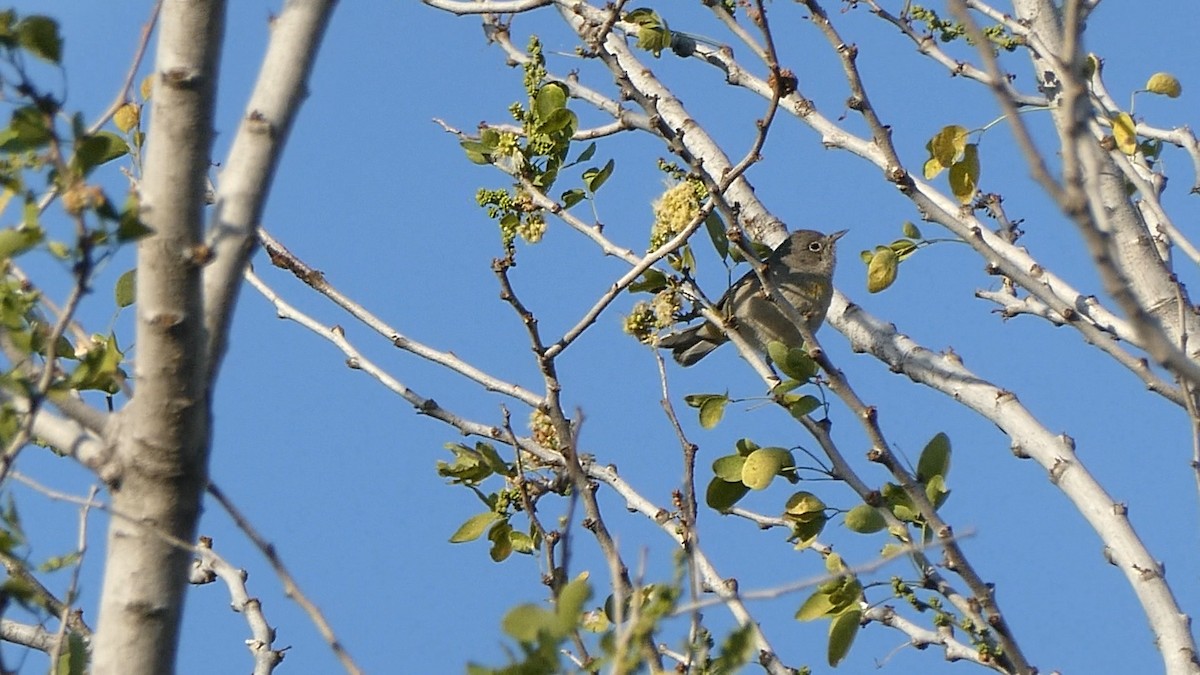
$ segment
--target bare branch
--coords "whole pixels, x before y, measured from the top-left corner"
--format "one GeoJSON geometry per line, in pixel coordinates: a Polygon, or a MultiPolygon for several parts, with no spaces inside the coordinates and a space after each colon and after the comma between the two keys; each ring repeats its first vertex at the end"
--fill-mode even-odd
{"type": "Polygon", "coordinates": [[[487,390],[501,393],[535,407],[542,401],[541,397],[518,385],[500,380],[467,363],[451,353],[436,350],[406,336],[359,304],[343,294],[327,281],[322,273],[310,267],[264,230],[259,235],[274,265],[292,272],[298,278],[397,347],[450,369],[484,386],[487,390]]]}
{"type": "MultiPolygon", "coordinates": [[[[946,395],[995,423],[1012,441],[1014,453],[1021,457],[1032,457],[1047,473],[1052,483],[1068,497],[1105,544],[1105,555],[1126,577],[1131,588],[1138,597],[1158,638],[1161,651],[1169,662],[1195,652],[1186,616],[1163,578],[1161,566],[1145,547],[1129,522],[1124,508],[1103,489],[1076,454],[1073,440],[1064,435],[1051,434],[1019,401],[1013,393],[991,383],[966,368],[955,354],[934,354],[898,332],[893,325],[875,318],[840,294],[835,295],[827,320],[849,338],[855,351],[870,353],[897,372],[946,395]]],[[[1173,672],[1192,672],[1188,667],[1173,672]]]]}
{"type": "Polygon", "coordinates": [[[421,0],[426,5],[458,15],[483,14],[501,14],[525,12],[552,4],[557,0],[421,0]]]}
{"type": "Polygon", "coordinates": [[[334,7],[334,0],[292,0],[271,20],[271,37],[255,87],[219,178],[214,212],[207,243],[212,262],[204,272],[204,323],[208,338],[206,371],[209,377],[215,377],[224,354],[229,326],[242,276],[255,246],[255,235],[281,154],[302,101],[307,95],[308,82],[320,43],[334,7]]]}

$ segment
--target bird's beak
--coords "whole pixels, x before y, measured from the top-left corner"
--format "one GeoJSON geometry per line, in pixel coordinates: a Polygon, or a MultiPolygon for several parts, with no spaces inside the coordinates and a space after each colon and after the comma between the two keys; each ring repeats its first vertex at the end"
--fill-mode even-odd
{"type": "Polygon", "coordinates": [[[830,234],[832,235],[827,236],[831,243],[835,242],[843,236],[848,233],[848,228],[843,230],[830,234]]]}

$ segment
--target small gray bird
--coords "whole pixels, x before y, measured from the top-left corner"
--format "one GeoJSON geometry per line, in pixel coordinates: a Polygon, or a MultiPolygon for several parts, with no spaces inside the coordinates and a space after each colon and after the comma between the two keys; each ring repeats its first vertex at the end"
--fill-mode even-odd
{"type": "MultiPolygon", "coordinates": [[[[799,230],[792,233],[765,261],[765,275],[779,292],[802,315],[808,318],[808,328],[815,332],[823,322],[832,298],[832,277],[835,265],[835,242],[848,231],[844,230],[827,235],[811,230],[799,230]]],[[[762,292],[762,284],[757,274],[752,270],[736,281],[715,306],[717,311],[733,319],[733,328],[751,344],[764,353],[769,342],[778,341],[790,346],[800,345],[804,340],[796,326],[781,309],[762,292]]],[[[708,322],[661,338],[658,346],[671,349],[675,360],[683,366],[690,366],[727,341],[728,337],[713,323],[708,322]]]]}

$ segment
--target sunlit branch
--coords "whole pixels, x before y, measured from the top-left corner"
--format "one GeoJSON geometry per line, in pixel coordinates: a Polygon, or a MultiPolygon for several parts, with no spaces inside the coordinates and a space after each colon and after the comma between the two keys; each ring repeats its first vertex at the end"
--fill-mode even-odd
{"type": "MultiPolygon", "coordinates": [[[[639,129],[652,132],[653,128],[648,115],[627,108],[616,100],[580,83],[576,76],[561,76],[548,71],[545,80],[563,85],[567,88],[570,97],[584,102],[614,118],[617,129],[639,129]]],[[[527,52],[512,43],[510,33],[497,25],[488,35],[503,50],[509,62],[515,65],[523,65],[528,63],[530,58],[527,52]]],[[[587,140],[577,134],[573,140],[587,140]]]]}
{"type": "MultiPolygon", "coordinates": [[[[349,675],[361,675],[362,671],[337,637],[324,615],[299,587],[272,545],[263,538],[244,515],[216,485],[210,482],[207,490],[265,557],[282,583],[286,594],[298,604],[317,628],[349,675]]],[[[245,573],[232,567],[213,552],[210,540],[202,540],[200,546],[196,547],[201,562],[193,568],[201,572],[208,568],[226,581],[234,601],[234,608],[247,608],[253,615],[246,617],[256,637],[247,644],[255,655],[256,669],[262,666],[274,667],[283,657],[283,653],[270,650],[274,630],[265,622],[258,599],[249,597],[244,587],[245,573]]]]}
{"type": "Polygon", "coordinates": [[[525,12],[552,4],[557,0],[421,0],[426,5],[458,15],[483,14],[504,14],[525,12]]]}
{"type": "MultiPolygon", "coordinates": [[[[103,482],[111,482],[120,472],[109,443],[72,419],[59,417],[44,409],[39,409],[33,416],[31,427],[32,436],[65,454],[74,458],[83,465],[94,471],[103,482]]],[[[28,415],[30,410],[29,400],[6,392],[0,392],[0,399],[13,406],[14,411],[22,415],[28,415]]]]}
{"type": "Polygon", "coordinates": [[[726,28],[751,50],[754,55],[765,63],[769,60],[766,49],[739,23],[735,17],[728,12],[724,5],[718,2],[708,3],[709,9],[726,28]]]}
{"type": "Polygon", "coordinates": [[[255,237],[279,161],[301,104],[309,92],[309,81],[318,50],[332,14],[336,0],[305,0],[284,3],[282,10],[271,18],[270,38],[255,85],[221,170],[206,240],[210,260],[203,273],[204,326],[208,339],[205,368],[209,377],[215,377],[225,352],[230,324],[244,271],[255,248],[255,237]]]}
{"type": "MultiPolygon", "coordinates": [[[[805,349],[825,373],[828,386],[851,411],[871,443],[868,459],[881,465],[890,473],[918,511],[943,550],[949,568],[968,585],[973,597],[964,597],[939,570],[939,565],[928,559],[920,549],[910,553],[925,583],[945,597],[961,612],[981,626],[990,626],[1003,650],[1000,661],[1022,673],[1030,668],[993,595],[993,587],[983,580],[958,544],[956,534],[938,512],[922,485],[893,451],[893,446],[885,437],[874,406],[869,406],[859,397],[842,370],[830,360],[806,322],[800,321],[796,325],[804,339],[805,349]]],[[[852,488],[866,504],[874,500],[875,490],[858,475],[837,447],[829,431],[829,426],[806,416],[799,420],[819,443],[832,465],[832,475],[852,488]]],[[[886,506],[879,504],[874,507],[893,532],[905,532],[906,544],[915,541],[910,528],[899,520],[886,506]]]]}
{"type": "MultiPolygon", "coordinates": [[[[535,407],[542,401],[541,397],[513,383],[506,382],[487,374],[450,353],[436,350],[406,336],[358,303],[346,296],[326,280],[324,275],[306,264],[264,230],[260,230],[260,239],[274,265],[291,272],[299,279],[375,332],[384,337],[396,347],[454,371],[482,385],[488,390],[504,394],[535,407]]],[[[248,272],[248,279],[254,278],[253,272],[248,272]]]]}
{"type": "MultiPolygon", "coordinates": [[[[87,548],[87,519],[91,503],[99,490],[94,484],[90,489],[85,504],[80,507],[78,531],[76,546],[74,553],[75,557],[67,590],[64,596],[71,603],[78,597],[79,578],[87,548]]],[[[81,622],[82,610],[74,610],[69,606],[64,606],[57,612],[59,620],[59,628],[54,642],[48,654],[51,663],[58,663],[60,654],[65,643],[68,630],[76,631],[77,627],[71,625],[73,617],[77,622],[81,622]]]]}
{"type": "Polygon", "coordinates": [[[1161,640],[1170,640],[1160,647],[1165,656],[1170,649],[1187,650],[1192,640],[1186,636],[1186,616],[1175,600],[1163,577],[1160,565],[1145,547],[1131,525],[1124,508],[1103,489],[1076,454],[1073,440],[1064,435],[1051,433],[1020,403],[1014,394],[980,377],[965,367],[958,355],[933,353],[897,331],[894,325],[872,316],[840,294],[836,294],[827,319],[849,338],[854,351],[870,353],[891,368],[973,410],[994,423],[1011,439],[1014,453],[1021,457],[1032,457],[1046,472],[1050,479],[1072,502],[1105,544],[1105,555],[1126,577],[1161,640]]]}
{"type": "Polygon", "coordinates": [[[954,638],[954,631],[949,627],[941,627],[935,630],[928,629],[906,619],[888,605],[868,607],[863,614],[864,618],[900,631],[910,637],[910,645],[918,650],[933,646],[941,648],[947,661],[965,660],[1004,673],[1010,672],[993,659],[985,659],[977,648],[962,643],[954,638]]]}
{"type": "Polygon", "coordinates": [[[261,602],[256,598],[250,597],[246,585],[248,575],[245,570],[236,568],[212,551],[212,539],[201,536],[198,547],[202,553],[194,560],[189,576],[189,582],[198,585],[210,583],[219,578],[225,583],[231,598],[231,608],[244,616],[253,636],[245,642],[254,657],[254,675],[269,675],[283,659],[285,651],[272,649],[276,630],[269,625],[262,611],[261,602]]]}
{"type": "Polygon", "coordinates": [[[869,0],[868,4],[874,14],[896,27],[915,44],[918,52],[930,58],[947,69],[952,76],[959,76],[976,81],[994,88],[1000,87],[1005,89],[1009,98],[1020,105],[1038,107],[1047,105],[1047,100],[1042,96],[1018,92],[1007,78],[998,82],[994,80],[992,75],[969,63],[955,59],[943,50],[932,35],[919,33],[911,26],[911,19],[902,19],[888,11],[873,0],[869,0]]]}
{"type": "Polygon", "coordinates": [[[111,105],[89,126],[88,133],[95,134],[111,119],[115,112],[128,102],[130,93],[148,47],[162,4],[162,0],[156,0],[147,19],[142,28],[131,64],[123,81],[111,105]]]}

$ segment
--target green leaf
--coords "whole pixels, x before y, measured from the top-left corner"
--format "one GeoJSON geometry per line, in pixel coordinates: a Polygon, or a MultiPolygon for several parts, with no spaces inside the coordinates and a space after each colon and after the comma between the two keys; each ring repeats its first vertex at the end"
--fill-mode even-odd
{"type": "Polygon", "coordinates": [[[768,353],[772,361],[784,374],[793,379],[806,382],[811,379],[818,371],[817,363],[802,349],[797,347],[788,347],[777,341],[768,344],[768,353]]]}
{"type": "Polygon", "coordinates": [[[915,224],[910,221],[905,221],[902,226],[902,232],[904,236],[913,239],[920,239],[922,238],[920,230],[915,224]]]}
{"type": "Polygon", "coordinates": [[[585,573],[580,575],[565,585],[559,593],[556,609],[556,624],[555,636],[561,636],[569,635],[579,624],[585,604],[591,596],[592,592],[585,573]]]}
{"type": "Polygon", "coordinates": [[[88,662],[88,655],[87,646],[82,636],[70,630],[66,635],[66,648],[61,651],[55,671],[55,675],[83,675],[87,672],[88,662]]]}
{"type": "Polygon", "coordinates": [[[902,260],[910,255],[917,250],[917,244],[909,239],[898,239],[887,246],[896,253],[898,260],[902,260]]]}
{"type": "Polygon", "coordinates": [[[935,509],[939,508],[948,498],[951,492],[950,490],[946,489],[943,475],[938,475],[931,478],[925,486],[925,491],[927,499],[932,503],[935,509]]]}
{"type": "Polygon", "coordinates": [[[112,394],[117,393],[120,389],[120,384],[125,378],[125,374],[119,367],[124,355],[119,349],[114,335],[110,333],[103,341],[98,336],[94,336],[90,347],[83,355],[78,365],[68,378],[67,387],[78,390],[97,390],[112,394]]]}
{"type": "Polygon", "coordinates": [[[714,248],[722,260],[728,259],[729,253],[729,242],[724,223],[715,211],[711,211],[705,219],[705,228],[713,244],[714,248]]]}
{"type": "Polygon", "coordinates": [[[47,249],[53,256],[61,261],[66,260],[71,257],[71,249],[67,243],[59,241],[51,241],[47,243],[47,249]]]}
{"type": "Polygon", "coordinates": [[[821,618],[829,614],[834,608],[828,594],[820,591],[816,591],[802,605],[795,615],[795,619],[801,621],[809,621],[821,618]]]}
{"type": "Polygon", "coordinates": [[[752,440],[748,438],[741,438],[735,443],[735,447],[739,455],[746,457],[759,448],[760,446],[752,440]]]}
{"type": "Polygon", "coordinates": [[[894,283],[897,276],[899,260],[894,250],[888,247],[878,246],[875,251],[868,265],[867,274],[867,288],[869,292],[876,293],[884,290],[894,283]]]}
{"type": "Polygon", "coordinates": [[[31,196],[27,196],[23,209],[22,228],[31,231],[36,230],[40,232],[40,216],[41,212],[37,203],[31,196]]]}
{"type": "Polygon", "coordinates": [[[851,531],[863,534],[869,534],[883,530],[886,526],[886,521],[876,508],[865,504],[859,504],[850,510],[845,517],[845,524],[851,531]]]}
{"type": "Polygon", "coordinates": [[[562,203],[564,209],[568,209],[582,201],[586,198],[586,191],[577,188],[573,188],[562,193],[560,200],[562,203]]]}
{"type": "Polygon", "coordinates": [[[117,233],[117,242],[124,243],[135,241],[154,232],[140,220],[140,202],[136,196],[131,195],[126,201],[123,209],[118,216],[119,222],[117,233]]]}
{"type": "Polygon", "coordinates": [[[718,656],[711,663],[711,668],[706,671],[710,675],[730,675],[743,672],[743,667],[747,664],[754,654],[754,642],[752,638],[753,625],[748,623],[732,631],[721,644],[718,656]]]}
{"type": "Polygon", "coordinates": [[[696,394],[689,394],[684,396],[684,402],[688,407],[697,409],[701,407],[707,399],[714,397],[718,397],[725,396],[722,394],[700,393],[696,394]]]}
{"type": "Polygon", "coordinates": [[[667,284],[667,278],[664,273],[654,268],[650,268],[645,271],[639,280],[628,287],[629,292],[633,293],[640,292],[644,292],[655,293],[666,288],[667,284]]]}
{"type": "Polygon", "coordinates": [[[794,417],[798,419],[802,418],[821,407],[821,401],[814,396],[810,395],[804,395],[788,404],[789,413],[794,417]]]}
{"type": "MultiPolygon", "coordinates": [[[[835,552],[831,552],[824,560],[826,571],[832,574],[839,574],[847,570],[847,568],[841,556],[835,552]]],[[[841,582],[840,578],[831,582],[822,585],[822,587],[836,588],[841,582]]]]}
{"type": "Polygon", "coordinates": [[[637,47],[649,51],[656,57],[660,56],[662,50],[669,47],[671,42],[671,33],[666,24],[658,14],[652,10],[645,8],[639,8],[625,14],[624,21],[639,24],[637,47]]]}
{"type": "Polygon", "coordinates": [[[905,522],[915,522],[919,514],[907,493],[899,486],[890,482],[886,482],[880,491],[885,503],[897,518],[905,522]]]}
{"type": "Polygon", "coordinates": [[[709,482],[706,492],[706,504],[711,508],[720,512],[724,512],[731,508],[743,497],[749,492],[749,488],[740,482],[730,482],[715,478],[709,482]]]}
{"type": "Polygon", "coordinates": [[[548,135],[565,131],[568,136],[574,133],[577,126],[577,118],[574,112],[568,109],[562,108],[552,111],[547,117],[542,118],[536,129],[539,134],[544,134],[548,135]]]}
{"type": "Polygon", "coordinates": [[[776,475],[789,468],[794,468],[794,460],[790,452],[781,448],[761,448],[751,453],[746,459],[742,469],[742,483],[753,490],[761,490],[766,488],[776,475]]]}
{"type": "Polygon", "coordinates": [[[0,262],[19,255],[31,249],[41,242],[44,234],[39,227],[20,226],[15,228],[0,229],[0,262]]]}
{"type": "Polygon", "coordinates": [[[116,303],[120,309],[130,306],[135,302],[136,292],[136,268],[129,270],[121,275],[118,279],[114,288],[114,292],[116,303]]]}
{"type": "Polygon", "coordinates": [[[77,141],[75,149],[75,155],[72,159],[72,164],[86,176],[93,168],[123,156],[129,153],[129,148],[124,139],[114,133],[106,131],[101,131],[93,135],[85,137],[77,141]]]}
{"type": "Polygon", "coordinates": [[[488,462],[480,452],[460,444],[449,443],[444,446],[455,454],[454,462],[450,463],[439,460],[437,464],[437,473],[441,476],[448,478],[452,484],[476,485],[494,473],[488,462]]]}
{"type": "Polygon", "coordinates": [[[502,458],[492,445],[481,441],[476,443],[475,448],[486,465],[495,474],[508,476],[510,477],[515,476],[516,470],[515,466],[508,463],[502,458]]]}
{"type": "Polygon", "coordinates": [[[828,655],[828,662],[831,667],[836,667],[846,656],[860,628],[861,610],[853,609],[840,614],[832,620],[829,632],[828,655]]]}
{"type": "Polygon", "coordinates": [[[550,82],[539,88],[536,94],[533,107],[533,112],[539,120],[545,121],[565,108],[569,92],[565,85],[555,82],[550,82]]]}
{"type": "Polygon", "coordinates": [[[49,121],[43,113],[35,107],[27,106],[13,111],[9,127],[0,133],[0,151],[15,153],[38,148],[48,144],[53,135],[48,125],[49,121]]]}
{"type": "Polygon", "coordinates": [[[813,493],[801,490],[790,497],[785,506],[785,517],[799,521],[809,521],[824,515],[824,511],[827,507],[825,503],[813,493]]]}
{"type": "Polygon", "coordinates": [[[450,538],[450,543],[462,543],[475,540],[484,534],[493,523],[500,519],[500,516],[493,512],[489,511],[473,516],[463,523],[450,538]]]}
{"type": "Polygon", "coordinates": [[[16,25],[15,30],[18,42],[26,51],[39,58],[56,65],[61,61],[63,43],[58,30],[58,22],[46,16],[31,15],[23,19],[16,25]]]}
{"type": "Polygon", "coordinates": [[[466,153],[469,161],[476,164],[485,165],[491,163],[491,154],[481,142],[473,140],[462,140],[460,145],[466,153]]]}
{"type": "Polygon", "coordinates": [[[725,408],[729,401],[728,397],[722,396],[711,396],[701,404],[699,412],[699,420],[702,428],[707,430],[715,427],[722,420],[725,408]]]}
{"type": "Polygon", "coordinates": [[[610,159],[603,167],[599,169],[591,168],[585,171],[583,175],[584,184],[590,192],[596,193],[612,174],[615,166],[614,160],[610,159]]]}
{"type": "Polygon", "coordinates": [[[927,443],[922,452],[917,467],[917,478],[919,482],[925,483],[935,476],[946,476],[949,468],[951,452],[949,437],[943,432],[939,432],[927,443]]]}
{"type": "Polygon", "coordinates": [[[800,521],[793,521],[792,531],[788,539],[796,543],[794,546],[796,550],[804,550],[813,544],[821,533],[828,521],[828,519],[823,512],[808,520],[800,521]]]}
{"type": "Polygon", "coordinates": [[[531,604],[523,604],[515,607],[506,614],[502,621],[502,630],[513,638],[524,643],[532,643],[536,641],[540,632],[551,630],[556,620],[555,616],[545,609],[537,605],[531,604]]]}
{"type": "Polygon", "coordinates": [[[845,575],[838,579],[829,591],[831,601],[834,605],[836,613],[840,613],[850,609],[856,608],[862,599],[862,585],[853,575],[845,575]]]}
{"type": "Polygon", "coordinates": [[[535,541],[531,536],[519,531],[513,530],[509,532],[508,539],[513,552],[527,555],[533,553],[537,548],[535,541]]]}
{"type": "Polygon", "coordinates": [[[723,480],[730,482],[741,482],[742,470],[746,458],[740,455],[735,454],[726,456],[720,457],[713,461],[712,468],[715,475],[723,480]]]}
{"type": "Polygon", "coordinates": [[[592,142],[582,151],[575,161],[575,163],[579,163],[586,162],[594,156],[597,146],[596,142],[592,142]]]}
{"type": "Polygon", "coordinates": [[[513,529],[507,521],[502,520],[492,525],[487,534],[487,538],[492,544],[489,550],[489,555],[494,562],[501,562],[507,559],[514,551],[512,540],[513,529]]]}
{"type": "Polygon", "coordinates": [[[807,382],[795,380],[790,378],[780,382],[771,389],[770,393],[786,405],[798,399],[797,395],[788,396],[788,394],[798,388],[804,386],[807,382]]]}
{"type": "Polygon", "coordinates": [[[76,551],[60,556],[53,556],[37,567],[40,571],[48,573],[57,571],[64,568],[76,565],[81,557],[80,552],[76,551]]]}

